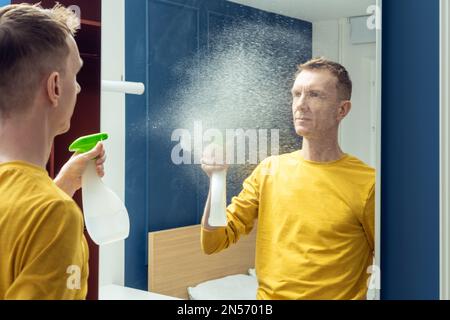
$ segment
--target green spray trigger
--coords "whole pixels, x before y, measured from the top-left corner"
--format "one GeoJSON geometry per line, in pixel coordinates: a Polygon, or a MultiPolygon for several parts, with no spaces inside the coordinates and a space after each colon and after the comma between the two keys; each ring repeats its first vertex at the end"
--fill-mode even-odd
{"type": "Polygon", "coordinates": [[[72,152],[84,153],[89,151],[93,149],[97,144],[98,142],[109,139],[108,138],[108,134],[106,133],[97,133],[99,134],[95,134],[81,137],[75,140],[69,147],[69,151],[72,152]]]}

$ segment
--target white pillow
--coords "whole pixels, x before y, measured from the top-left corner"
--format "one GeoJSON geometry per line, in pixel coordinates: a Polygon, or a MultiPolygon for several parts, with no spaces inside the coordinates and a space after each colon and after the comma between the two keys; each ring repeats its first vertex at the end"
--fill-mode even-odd
{"type": "Polygon", "coordinates": [[[254,277],[257,278],[256,274],[256,270],[253,268],[251,269],[249,269],[248,272],[249,275],[254,277]]]}
{"type": "Polygon", "coordinates": [[[194,287],[188,287],[188,292],[190,300],[256,300],[256,296],[258,285],[257,279],[252,276],[239,274],[237,275],[233,275],[218,279],[204,282],[194,287]]]}

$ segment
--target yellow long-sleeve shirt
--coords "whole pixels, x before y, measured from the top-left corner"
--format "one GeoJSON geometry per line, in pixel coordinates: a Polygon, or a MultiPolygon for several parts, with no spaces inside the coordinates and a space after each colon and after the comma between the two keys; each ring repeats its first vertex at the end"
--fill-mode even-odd
{"type": "Polygon", "coordinates": [[[257,299],[365,299],[367,290],[368,268],[372,262],[374,246],[374,197],[375,171],[353,156],[347,155],[337,161],[325,163],[307,161],[297,152],[269,158],[263,161],[245,181],[241,192],[227,208],[228,226],[210,231],[203,228],[201,237],[203,251],[208,254],[218,252],[239,240],[239,236],[250,233],[257,218],[256,269],[259,285],[257,299]]]}
{"type": "Polygon", "coordinates": [[[37,299],[41,300],[54,299],[85,299],[87,291],[88,263],[88,248],[86,240],[83,234],[84,226],[82,213],[74,201],[56,186],[44,169],[22,162],[0,163],[0,299],[37,299]]]}

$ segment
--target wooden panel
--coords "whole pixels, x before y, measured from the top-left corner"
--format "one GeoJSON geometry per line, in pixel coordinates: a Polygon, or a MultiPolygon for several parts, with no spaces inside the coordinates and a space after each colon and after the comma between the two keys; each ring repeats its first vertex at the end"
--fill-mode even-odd
{"type": "Polygon", "coordinates": [[[153,292],[186,299],[188,298],[187,287],[196,285],[205,281],[215,279],[234,274],[247,274],[249,268],[254,268],[255,258],[256,227],[248,236],[243,236],[236,244],[216,254],[210,255],[204,254],[201,249],[200,239],[201,229],[200,225],[185,227],[149,233],[149,291],[153,292]]]}

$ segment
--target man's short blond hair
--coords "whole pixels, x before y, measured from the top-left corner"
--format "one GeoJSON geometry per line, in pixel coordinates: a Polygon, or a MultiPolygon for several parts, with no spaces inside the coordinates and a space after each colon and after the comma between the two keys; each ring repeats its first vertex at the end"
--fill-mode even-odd
{"type": "Polygon", "coordinates": [[[331,61],[321,57],[310,60],[298,66],[298,69],[295,75],[295,79],[303,70],[326,70],[336,77],[337,83],[338,94],[340,99],[345,100],[350,100],[352,95],[352,82],[348,73],[344,66],[336,62],[331,61]]]}
{"type": "Polygon", "coordinates": [[[44,9],[38,4],[34,5],[28,4],[15,4],[0,8],[0,117],[7,117],[9,114],[24,111],[35,99],[40,84],[44,77],[54,71],[64,72],[70,50],[67,41],[68,36],[74,36],[80,25],[80,21],[74,12],[58,4],[51,9],[44,9]]]}

